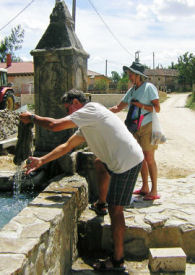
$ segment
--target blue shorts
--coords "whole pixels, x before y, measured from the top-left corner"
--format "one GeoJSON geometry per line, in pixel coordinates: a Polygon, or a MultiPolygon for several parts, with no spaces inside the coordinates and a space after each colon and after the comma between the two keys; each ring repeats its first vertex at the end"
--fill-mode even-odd
{"type": "Polygon", "coordinates": [[[109,205],[113,205],[126,206],[130,205],[133,190],[136,183],[137,178],[140,171],[141,170],[142,162],[137,165],[129,170],[123,173],[119,174],[113,173],[112,171],[108,170],[109,173],[111,177],[110,181],[109,190],[107,196],[107,200],[106,200],[109,205]]]}

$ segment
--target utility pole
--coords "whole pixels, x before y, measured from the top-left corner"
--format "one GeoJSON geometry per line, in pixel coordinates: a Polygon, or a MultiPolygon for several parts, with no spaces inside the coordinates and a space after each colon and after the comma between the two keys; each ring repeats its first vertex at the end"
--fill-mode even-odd
{"type": "Polygon", "coordinates": [[[140,51],[136,51],[135,54],[135,62],[139,62],[139,55],[140,51]]]}
{"type": "Polygon", "coordinates": [[[153,51],[153,69],[155,69],[155,55],[153,51]]]}
{"type": "Polygon", "coordinates": [[[76,13],[76,0],[72,0],[72,16],[74,23],[74,29],[75,31],[75,27],[76,13]]]}
{"type": "Polygon", "coordinates": [[[105,70],[105,76],[107,76],[107,67],[108,61],[106,59],[105,70]]]}

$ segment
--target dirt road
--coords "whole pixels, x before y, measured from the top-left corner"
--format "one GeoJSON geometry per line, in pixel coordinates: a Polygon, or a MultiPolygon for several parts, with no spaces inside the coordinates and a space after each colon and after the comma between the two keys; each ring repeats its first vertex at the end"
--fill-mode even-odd
{"type": "Polygon", "coordinates": [[[161,111],[159,115],[161,123],[168,141],[164,145],[159,145],[159,148],[156,154],[156,157],[159,169],[159,176],[172,177],[172,178],[179,177],[187,176],[195,173],[195,112],[185,107],[186,100],[188,95],[186,94],[170,94],[168,99],[163,103],[161,105],[161,111]]]}
{"type": "MultiPolygon", "coordinates": [[[[187,108],[185,108],[185,104],[188,94],[184,93],[180,94],[169,94],[167,100],[163,103],[161,103],[161,111],[159,115],[160,122],[166,137],[168,141],[164,144],[160,145],[156,153],[156,161],[157,161],[159,177],[173,178],[184,177],[195,173],[195,112],[187,108]]],[[[122,112],[118,115],[123,119],[126,117],[126,112],[122,112]]]]}

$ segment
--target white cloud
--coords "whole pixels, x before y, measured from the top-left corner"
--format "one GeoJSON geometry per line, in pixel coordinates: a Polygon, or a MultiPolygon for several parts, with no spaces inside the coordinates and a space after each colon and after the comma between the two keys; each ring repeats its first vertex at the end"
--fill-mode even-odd
{"type": "Polygon", "coordinates": [[[150,17],[150,7],[147,5],[139,4],[136,8],[137,13],[136,16],[138,16],[139,19],[149,19],[150,17]]]}
{"type": "Polygon", "coordinates": [[[189,0],[154,0],[153,6],[153,10],[157,17],[160,21],[172,21],[181,20],[182,18],[191,17],[195,17],[195,1],[189,0]]]}
{"type": "MultiPolygon", "coordinates": [[[[114,0],[110,1],[100,0],[91,0],[99,13],[113,34],[113,36],[94,10],[88,1],[77,1],[76,20],[76,33],[84,48],[90,56],[88,63],[88,68],[101,73],[105,73],[105,60],[108,60],[108,72],[115,70],[121,73],[123,64],[130,65],[134,59],[136,50],[140,50],[140,61],[145,64],[152,67],[152,58],[153,52],[155,53],[156,65],[161,64],[164,66],[170,65],[172,61],[176,62],[178,57],[188,51],[194,53],[194,43],[195,35],[194,30],[195,4],[195,0],[114,0]]],[[[24,12],[10,24],[0,32],[0,39],[10,34],[11,28],[20,23],[25,30],[25,37],[22,50],[18,54],[25,60],[31,60],[30,51],[34,49],[45,31],[49,23],[49,18],[56,0],[35,0],[28,9],[24,12]]],[[[1,0],[1,9],[0,28],[21,10],[25,5],[23,0],[1,0]]],[[[65,0],[70,12],[72,0],[65,0]]]]}

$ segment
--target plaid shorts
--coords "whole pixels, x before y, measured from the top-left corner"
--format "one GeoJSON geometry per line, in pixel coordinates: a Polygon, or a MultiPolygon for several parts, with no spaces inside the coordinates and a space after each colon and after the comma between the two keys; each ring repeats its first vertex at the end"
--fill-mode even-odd
{"type": "Polygon", "coordinates": [[[126,206],[130,205],[133,190],[136,183],[137,178],[140,171],[141,170],[142,162],[137,165],[129,170],[123,173],[119,174],[114,173],[110,171],[107,172],[109,172],[111,176],[108,194],[107,196],[107,200],[106,200],[108,204],[113,205],[126,206]]]}

